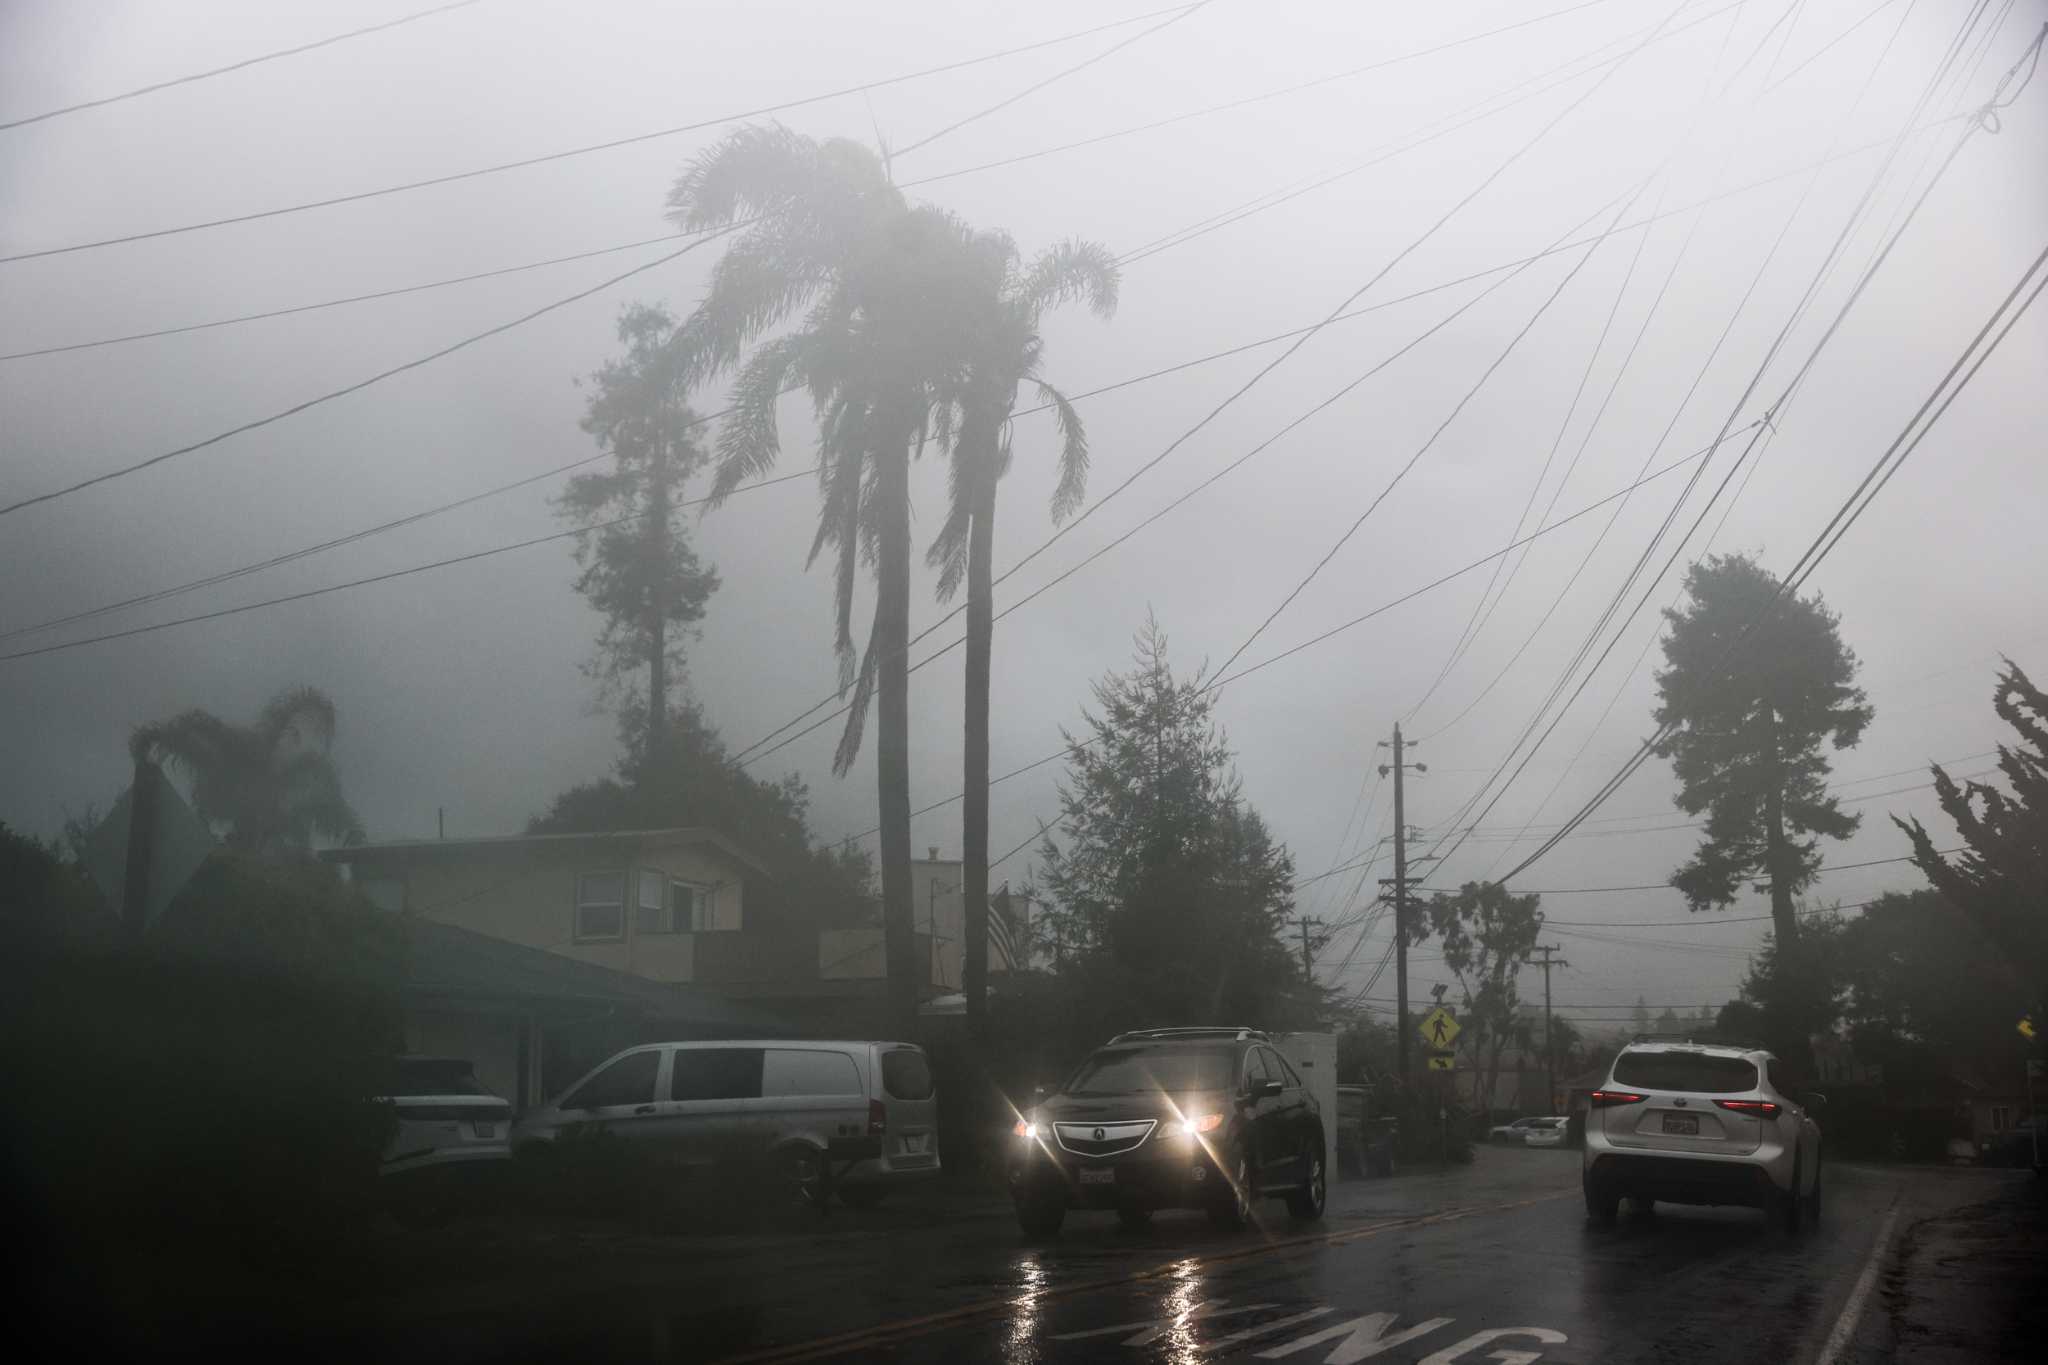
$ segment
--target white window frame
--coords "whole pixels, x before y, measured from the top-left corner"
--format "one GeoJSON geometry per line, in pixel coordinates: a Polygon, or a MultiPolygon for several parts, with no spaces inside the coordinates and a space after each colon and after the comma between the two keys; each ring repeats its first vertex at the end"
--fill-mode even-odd
{"type": "Polygon", "coordinates": [[[671,877],[668,882],[671,920],[679,926],[674,932],[689,933],[721,932],[712,927],[716,912],[715,897],[716,887],[711,884],[671,877]],[[678,903],[679,893],[689,893],[689,904],[686,908],[678,903]]]}
{"type": "Polygon", "coordinates": [[[657,868],[640,868],[633,873],[633,920],[635,935],[667,935],[678,932],[674,927],[670,910],[670,882],[667,872],[657,868]],[[649,905],[646,900],[651,888],[655,892],[657,904],[649,905]]]}
{"type": "Polygon", "coordinates": [[[576,872],[572,910],[572,939],[577,943],[620,942],[625,938],[628,906],[636,903],[630,896],[631,877],[628,868],[590,868],[576,872]],[[585,933],[585,910],[602,908],[616,909],[618,917],[618,930],[609,934],[585,933]],[[590,878],[615,875],[620,881],[620,898],[615,901],[585,899],[585,884],[590,878]]]}

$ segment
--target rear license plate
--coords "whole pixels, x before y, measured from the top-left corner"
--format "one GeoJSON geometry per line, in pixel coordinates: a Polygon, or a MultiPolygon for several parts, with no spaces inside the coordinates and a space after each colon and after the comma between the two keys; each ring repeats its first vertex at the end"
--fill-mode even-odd
{"type": "Polygon", "coordinates": [[[1111,1184],[1115,1182],[1115,1168],[1082,1168],[1078,1174],[1078,1183],[1085,1185],[1111,1184]]]}
{"type": "Polygon", "coordinates": [[[477,1139],[490,1140],[495,1139],[497,1130],[494,1122],[473,1122],[472,1127],[473,1134],[477,1139]]]}
{"type": "Polygon", "coordinates": [[[908,1156],[926,1153],[929,1140],[929,1134],[911,1134],[904,1135],[901,1141],[901,1151],[908,1156]]]}
{"type": "Polygon", "coordinates": [[[1662,1117],[1662,1131],[1668,1134],[1697,1135],[1699,1131],[1699,1120],[1697,1116],[1666,1113],[1662,1117]]]}

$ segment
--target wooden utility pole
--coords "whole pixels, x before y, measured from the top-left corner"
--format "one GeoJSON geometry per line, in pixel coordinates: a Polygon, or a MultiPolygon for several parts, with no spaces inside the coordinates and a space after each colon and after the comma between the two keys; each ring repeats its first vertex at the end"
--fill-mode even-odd
{"type": "Polygon", "coordinates": [[[1404,774],[1408,768],[1426,772],[1426,765],[1404,763],[1404,741],[1400,728],[1396,723],[1391,742],[1393,762],[1378,769],[1382,776],[1392,773],[1394,782],[1395,868],[1392,880],[1395,912],[1397,1013],[1397,1064],[1399,1076],[1405,1086],[1411,1079],[1410,1058],[1411,1050],[1406,951],[1408,927],[1407,827],[1405,819],[1404,774]]]}
{"type": "Polygon", "coordinates": [[[1552,1039],[1552,1015],[1551,972],[1554,967],[1568,967],[1570,963],[1552,956],[1561,949],[1553,945],[1540,945],[1532,951],[1542,954],[1539,962],[1544,974],[1544,1043],[1546,1083],[1546,1108],[1557,1108],[1554,1068],[1555,1057],[1552,1039]]]}
{"type": "Polygon", "coordinates": [[[1310,926],[1321,927],[1321,921],[1305,915],[1297,919],[1301,935],[1301,949],[1305,980],[1313,982],[1313,950],[1310,935],[1310,926]]]}

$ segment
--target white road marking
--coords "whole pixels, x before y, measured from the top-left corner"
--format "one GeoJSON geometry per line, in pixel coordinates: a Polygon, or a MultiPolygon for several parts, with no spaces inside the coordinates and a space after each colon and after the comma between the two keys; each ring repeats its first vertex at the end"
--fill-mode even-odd
{"type": "Polygon", "coordinates": [[[1346,1321],[1257,1353],[1260,1359],[1276,1359],[1342,1338],[1341,1343],[1324,1358],[1324,1365],[1352,1365],[1449,1324],[1454,1319],[1444,1318],[1430,1319],[1390,1336],[1383,1335],[1396,1319],[1397,1314],[1384,1312],[1366,1315],[1346,1321]]]}
{"type": "Polygon", "coordinates": [[[1286,1330],[1334,1311],[1330,1306],[1324,1306],[1308,1310],[1290,1317],[1254,1326],[1209,1343],[1205,1349],[1218,1350],[1240,1344],[1248,1340],[1286,1330]]]}
{"type": "MultiPolygon", "coordinates": [[[[1562,1345],[1568,1340],[1564,1333],[1542,1327],[1507,1327],[1481,1331],[1424,1358],[1418,1365],[1450,1365],[1472,1352],[1505,1336],[1529,1336],[1546,1345],[1562,1345]]],[[[1501,1365],[1532,1365],[1541,1358],[1541,1351],[1504,1350],[1491,1353],[1489,1358],[1501,1365]]]]}
{"type": "Polygon", "coordinates": [[[1897,1215],[1897,1208],[1888,1209],[1881,1223],[1868,1260],[1816,1360],[1815,1365],[1835,1365],[1852,1338],[1869,1295],[1875,1284],[1897,1215]]]}
{"type": "Polygon", "coordinates": [[[1173,1313],[1164,1318],[1144,1319],[1053,1335],[1052,1341],[1071,1341],[1129,1333],[1137,1333],[1120,1344],[1129,1345],[1145,1345],[1185,1324],[1219,1316],[1228,1316],[1273,1307],[1271,1303],[1255,1303],[1226,1307],[1228,1300],[1219,1298],[1199,1303],[1184,1311],[1173,1313]]]}

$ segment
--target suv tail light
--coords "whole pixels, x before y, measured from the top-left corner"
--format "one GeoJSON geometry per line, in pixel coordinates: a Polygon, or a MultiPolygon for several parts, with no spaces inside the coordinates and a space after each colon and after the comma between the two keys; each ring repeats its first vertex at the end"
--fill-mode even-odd
{"type": "Polygon", "coordinates": [[[1780,1106],[1774,1102],[1757,1100],[1735,1099],[1718,1099],[1714,1101],[1719,1108],[1744,1114],[1751,1114],[1766,1119],[1775,1118],[1780,1111],[1780,1106]]]}
{"type": "Polygon", "coordinates": [[[868,1103],[868,1116],[867,1131],[870,1136],[880,1136],[886,1131],[887,1113],[885,1104],[880,1099],[870,1099],[868,1103]]]}
{"type": "Polygon", "coordinates": [[[1644,1095],[1632,1092],[1613,1090],[1597,1090],[1590,1093],[1589,1100],[1592,1108],[1602,1108],[1637,1103],[1646,1099],[1644,1095]]]}

